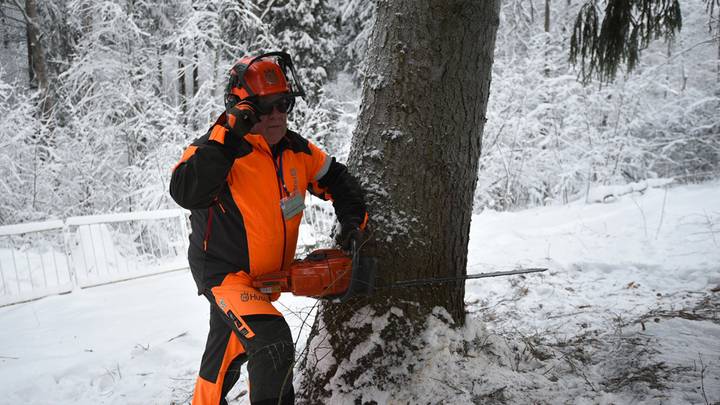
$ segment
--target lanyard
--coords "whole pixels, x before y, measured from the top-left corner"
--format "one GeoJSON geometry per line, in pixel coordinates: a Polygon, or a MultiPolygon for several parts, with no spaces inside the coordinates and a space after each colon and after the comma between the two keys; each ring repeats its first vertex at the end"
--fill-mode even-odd
{"type": "MultiPolygon", "coordinates": [[[[275,165],[277,177],[280,179],[281,184],[286,196],[289,196],[290,194],[287,189],[284,181],[283,170],[283,153],[281,149],[279,156],[279,161],[280,162],[275,165]]],[[[275,159],[272,160],[275,162],[275,159]]]]}

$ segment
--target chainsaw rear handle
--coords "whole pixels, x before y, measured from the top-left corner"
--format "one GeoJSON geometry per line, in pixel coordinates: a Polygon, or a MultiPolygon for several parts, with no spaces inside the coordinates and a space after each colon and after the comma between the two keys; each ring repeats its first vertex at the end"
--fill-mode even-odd
{"type": "Polygon", "coordinates": [[[363,257],[360,253],[360,247],[356,240],[352,240],[350,245],[352,254],[352,270],[350,283],[345,293],[337,299],[340,303],[344,303],[357,296],[370,296],[374,293],[375,277],[377,262],[375,258],[367,257],[363,257]]]}

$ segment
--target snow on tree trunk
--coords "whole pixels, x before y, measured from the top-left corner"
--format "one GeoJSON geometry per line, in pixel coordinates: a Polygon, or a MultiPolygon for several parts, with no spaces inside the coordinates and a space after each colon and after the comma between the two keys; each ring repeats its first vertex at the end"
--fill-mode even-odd
{"type": "MultiPolygon", "coordinates": [[[[378,274],[383,283],[421,278],[462,276],[466,274],[468,238],[486,108],[488,99],[496,33],[499,22],[499,1],[402,0],[378,2],[377,18],[367,56],[362,106],[352,144],[348,165],[366,189],[371,222],[370,239],[363,252],[378,258],[378,274]]],[[[322,303],[308,342],[306,356],[300,360],[299,395],[301,402],[324,403],[328,401],[362,399],[362,387],[374,387],[381,392],[392,393],[414,370],[407,366],[414,340],[431,312],[444,317],[450,325],[464,324],[464,282],[421,287],[381,290],[371,299],[357,299],[348,304],[322,303]]]]}

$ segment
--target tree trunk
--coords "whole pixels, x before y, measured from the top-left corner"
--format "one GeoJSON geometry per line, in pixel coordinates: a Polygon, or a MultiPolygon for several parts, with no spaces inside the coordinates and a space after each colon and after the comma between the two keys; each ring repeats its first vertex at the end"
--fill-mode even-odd
{"type": "Polygon", "coordinates": [[[199,89],[199,62],[198,55],[199,54],[195,53],[193,59],[192,75],[193,83],[193,97],[196,97],[199,89]]]}
{"type": "Polygon", "coordinates": [[[178,78],[178,88],[180,101],[181,105],[181,109],[183,114],[183,122],[187,124],[187,100],[186,77],[184,59],[184,46],[180,44],[180,48],[178,62],[178,69],[179,73],[178,78]]]}
{"type": "Polygon", "coordinates": [[[39,31],[37,7],[35,0],[26,0],[26,13],[29,20],[27,25],[28,50],[32,62],[30,68],[33,72],[39,88],[44,91],[47,89],[48,85],[46,71],[47,73],[44,54],[40,41],[40,33],[39,31]]]}
{"type": "Polygon", "coordinates": [[[550,11],[551,9],[550,4],[551,0],[545,0],[544,30],[546,34],[545,41],[545,63],[544,74],[547,78],[550,74],[549,61],[549,55],[550,23],[550,11]]]}
{"type": "Polygon", "coordinates": [[[163,75],[163,61],[162,63],[163,56],[163,52],[160,51],[164,48],[160,45],[156,47],[157,65],[157,69],[156,71],[157,75],[156,80],[157,78],[156,85],[154,91],[156,96],[162,99],[164,98],[163,75]]]}
{"type": "Polygon", "coordinates": [[[44,50],[40,41],[39,21],[36,0],[26,0],[25,7],[28,46],[29,61],[31,73],[30,76],[31,80],[34,78],[41,93],[41,117],[44,121],[48,119],[48,115],[52,107],[53,103],[50,95],[47,74],[48,69],[46,63],[44,50]]]}
{"type": "Polygon", "coordinates": [[[37,84],[35,81],[35,70],[33,66],[34,41],[31,38],[31,33],[30,24],[26,24],[26,35],[27,51],[28,73],[28,82],[31,88],[38,88],[37,84]]]}
{"type": "MultiPolygon", "coordinates": [[[[52,126],[51,113],[54,103],[49,87],[45,54],[41,41],[40,22],[38,15],[37,4],[35,0],[26,0],[24,15],[26,22],[26,32],[28,55],[30,86],[36,85],[40,95],[39,100],[38,118],[42,124],[41,128],[28,139],[35,144],[36,161],[34,168],[34,176],[38,177],[39,165],[38,160],[45,163],[51,159],[50,151],[54,146],[53,131],[48,131],[52,126]]],[[[36,209],[37,188],[36,179],[34,179],[33,188],[33,197],[32,208],[36,209]]]]}
{"type": "MultiPolygon", "coordinates": [[[[363,252],[378,258],[378,274],[385,285],[396,281],[423,278],[455,277],[465,275],[471,215],[489,90],[496,32],[499,22],[500,1],[440,0],[404,0],[377,3],[377,17],[368,53],[362,105],[351,148],[349,168],[358,175],[366,191],[371,221],[370,239],[363,252]]],[[[424,322],[437,306],[445,310],[448,324],[463,325],[465,316],[464,282],[400,289],[381,289],[370,299],[357,299],[347,304],[321,303],[307,347],[307,356],[301,360],[301,402],[324,403],[346,385],[351,392],[341,393],[344,402],[354,395],[352,388],[365,384],[388,394],[407,380],[408,367],[396,367],[404,364],[413,341],[423,329],[424,322]],[[367,319],[382,319],[381,331],[367,319]],[[362,356],[352,352],[359,347],[363,348],[362,356]],[[344,381],[345,385],[333,385],[330,381],[344,381]],[[361,374],[365,383],[356,381],[361,374]]]]}
{"type": "Polygon", "coordinates": [[[546,0],[545,3],[545,7],[544,26],[544,30],[547,34],[548,33],[550,32],[550,12],[551,8],[550,6],[551,0],[546,0]]]}

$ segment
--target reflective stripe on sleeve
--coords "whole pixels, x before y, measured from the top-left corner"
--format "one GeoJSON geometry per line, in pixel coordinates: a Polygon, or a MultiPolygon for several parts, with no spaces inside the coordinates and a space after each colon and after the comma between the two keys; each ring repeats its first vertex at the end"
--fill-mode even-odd
{"type": "Polygon", "coordinates": [[[322,166],[318,171],[316,175],[314,176],[313,181],[317,181],[320,179],[328,172],[332,159],[330,156],[326,155],[322,166]]]}

